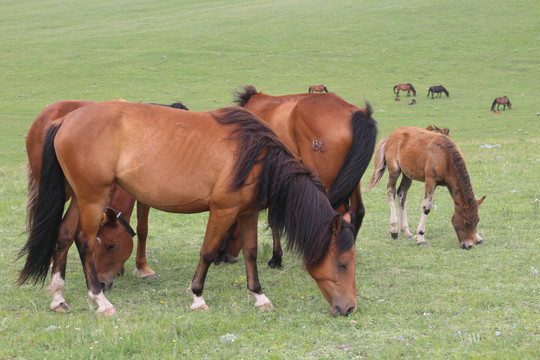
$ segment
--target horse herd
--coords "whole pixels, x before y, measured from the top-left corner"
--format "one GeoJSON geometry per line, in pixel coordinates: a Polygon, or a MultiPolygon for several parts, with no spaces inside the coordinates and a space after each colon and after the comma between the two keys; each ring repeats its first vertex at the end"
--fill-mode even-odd
{"type": "MultiPolygon", "coordinates": [[[[503,111],[507,110],[506,109],[507,105],[509,109],[513,109],[511,103],[507,96],[497,97],[493,102],[491,108],[491,112],[497,114],[499,113],[499,107],[503,104],[503,111]],[[497,104],[497,111],[494,109],[497,104]]],[[[407,91],[407,96],[410,96],[411,91],[415,97],[416,95],[416,91],[414,87],[410,82],[405,84],[398,84],[394,86],[393,91],[396,96],[396,101],[399,101],[399,91],[407,91]]],[[[447,89],[441,85],[436,86],[431,86],[428,90],[427,98],[431,94],[432,100],[435,97],[441,98],[443,92],[449,98],[449,93],[447,89]]],[[[409,105],[413,105],[417,102],[413,99],[409,105]]]]}
{"type": "Polygon", "coordinates": [[[181,102],[171,105],[134,103],[121,100],[101,102],[79,101],[60,101],[45,108],[34,121],[27,134],[28,170],[27,222],[29,237],[18,257],[27,257],[18,279],[19,285],[29,281],[44,282],[51,267],[51,280],[47,289],[52,295],[51,308],[55,311],[68,311],[69,307],[63,295],[68,251],[74,241],[78,249],[87,285],[89,300],[98,305],[97,314],[115,314],[115,309],[103,293],[111,288],[115,277],[124,271],[124,265],[132,252],[135,233],[129,223],[135,204],[137,208],[137,242],[136,267],[140,278],[157,278],[146,262],[149,207],[175,213],[210,213],[197,267],[188,289],[192,296],[191,310],[209,309],[202,295],[207,272],[213,262],[236,261],[242,250],[246,268],[248,293],[255,298],[255,308],[268,309],[274,307],[262,290],[257,271],[257,224],[260,211],[266,209],[274,245],[270,267],[281,267],[282,255],[281,238],[285,236],[287,248],[301,255],[305,268],[318,284],[334,316],[351,314],[357,307],[355,268],[355,243],[365,212],[362,201],[360,181],[374,154],[375,170],[367,188],[375,187],[388,167],[388,199],[391,210],[391,237],[398,238],[398,220],[395,207],[396,181],[402,173],[401,185],[397,191],[400,232],[411,238],[405,207],[407,191],[414,179],[426,183],[421,221],[416,231],[417,245],[424,245],[425,224],[436,186],[441,185],[449,189],[455,205],[452,223],[462,248],[469,249],[483,241],[476,231],[479,204],[485,199],[475,200],[463,157],[457,146],[448,136],[449,129],[400,127],[376,145],[377,129],[369,102],[361,109],[333,93],[311,93],[277,96],[266,95],[248,84],[236,93],[235,106],[203,112],[189,111],[181,102]]]}

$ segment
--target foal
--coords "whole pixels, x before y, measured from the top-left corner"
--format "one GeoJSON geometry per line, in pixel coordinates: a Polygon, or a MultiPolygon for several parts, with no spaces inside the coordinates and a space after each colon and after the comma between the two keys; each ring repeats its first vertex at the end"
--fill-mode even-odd
{"type": "Polygon", "coordinates": [[[425,192],[420,222],[416,231],[417,245],[425,245],[424,237],[426,220],[432,206],[433,197],[436,186],[441,185],[448,188],[455,205],[455,210],[451,220],[462,249],[469,249],[478,244],[482,244],[482,238],[476,232],[476,228],[479,221],[478,212],[478,207],[484,200],[485,196],[479,200],[475,199],[463,156],[457,146],[449,137],[419,128],[413,127],[400,127],[395,130],[386,138],[381,140],[378,145],[375,156],[375,170],[366,189],[372,189],[382,178],[384,171],[388,166],[389,178],[387,186],[388,192],[388,199],[391,210],[391,235],[395,240],[398,235],[398,219],[395,206],[396,183],[401,173],[403,176],[398,191],[399,218],[402,233],[409,238],[413,238],[408,225],[405,205],[408,191],[413,180],[425,182],[425,192]]]}

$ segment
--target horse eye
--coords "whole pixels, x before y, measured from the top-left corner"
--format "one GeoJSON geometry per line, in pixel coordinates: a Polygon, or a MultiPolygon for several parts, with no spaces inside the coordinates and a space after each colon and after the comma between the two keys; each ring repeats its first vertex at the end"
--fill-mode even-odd
{"type": "Polygon", "coordinates": [[[116,246],[116,244],[112,244],[107,246],[107,250],[111,250],[115,248],[116,246]]]}
{"type": "Polygon", "coordinates": [[[341,270],[346,270],[347,268],[347,264],[343,263],[338,263],[338,268],[341,270]]]}
{"type": "Polygon", "coordinates": [[[470,222],[466,221],[465,220],[465,225],[466,227],[470,227],[472,224],[470,222]]]}

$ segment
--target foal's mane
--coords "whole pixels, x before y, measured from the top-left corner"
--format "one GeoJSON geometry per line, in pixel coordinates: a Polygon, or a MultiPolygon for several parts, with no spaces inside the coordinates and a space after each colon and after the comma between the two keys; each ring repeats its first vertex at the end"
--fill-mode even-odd
{"type": "Polygon", "coordinates": [[[450,157],[451,161],[455,168],[460,189],[451,189],[452,196],[459,190],[463,198],[464,205],[468,204],[472,210],[477,206],[471,184],[470,179],[463,156],[455,143],[448,137],[441,136],[442,147],[446,150],[450,157]]]}
{"type": "MultiPolygon", "coordinates": [[[[336,213],[329,204],[324,188],[316,176],[308,167],[298,162],[269,126],[249,111],[240,107],[222,108],[221,113],[212,115],[221,124],[237,126],[231,133],[231,139],[238,141],[234,178],[231,187],[233,191],[241,188],[255,165],[260,164],[262,168],[256,180],[256,203],[260,210],[268,207],[268,222],[270,227],[281,235],[286,234],[288,248],[302,254],[305,265],[308,269],[317,265],[328,252],[331,241],[331,222],[336,213]]],[[[350,236],[340,236],[336,239],[338,252],[346,251],[355,244],[351,229],[350,236]]],[[[342,229],[347,228],[352,229],[352,226],[342,220],[342,229]]]]}

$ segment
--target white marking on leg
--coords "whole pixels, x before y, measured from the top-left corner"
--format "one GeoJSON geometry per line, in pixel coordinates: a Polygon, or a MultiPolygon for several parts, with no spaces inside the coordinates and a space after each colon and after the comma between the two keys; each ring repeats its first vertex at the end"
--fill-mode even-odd
{"type": "Polygon", "coordinates": [[[390,207],[391,216],[390,218],[391,230],[391,234],[396,234],[397,236],[398,230],[398,220],[396,212],[395,201],[395,189],[389,189],[388,192],[388,200],[390,207]]]}
{"type": "Polygon", "coordinates": [[[88,295],[89,302],[93,302],[97,304],[98,308],[96,312],[99,314],[111,315],[116,313],[116,312],[113,305],[107,299],[104,295],[103,291],[100,291],[100,293],[96,295],[95,295],[90,291],[89,290],[88,295]]]}
{"type": "Polygon", "coordinates": [[[47,289],[51,294],[53,299],[50,305],[50,308],[56,311],[66,302],[63,296],[63,290],[65,283],[64,278],[63,280],[59,271],[51,276],[51,281],[47,289]]]}
{"type": "Polygon", "coordinates": [[[208,310],[209,308],[205,302],[205,301],[202,296],[198,296],[193,293],[190,283],[189,289],[188,287],[187,292],[192,295],[193,299],[193,302],[191,306],[190,305],[190,310],[208,310]]]}
{"type": "Polygon", "coordinates": [[[404,198],[406,199],[406,193],[399,194],[398,192],[398,210],[399,220],[401,231],[407,238],[412,238],[413,236],[411,232],[410,231],[407,216],[405,203],[404,198]]]}
{"type": "Polygon", "coordinates": [[[425,233],[425,229],[427,218],[427,214],[431,210],[432,204],[432,199],[433,199],[432,195],[428,194],[426,198],[423,200],[422,207],[422,211],[420,221],[416,232],[417,234],[417,244],[424,243],[425,243],[424,235],[425,233]]]}
{"type": "Polygon", "coordinates": [[[258,294],[252,291],[248,290],[248,294],[254,297],[256,301],[255,306],[256,308],[265,309],[271,309],[274,307],[273,306],[270,300],[263,294],[258,294]]]}

